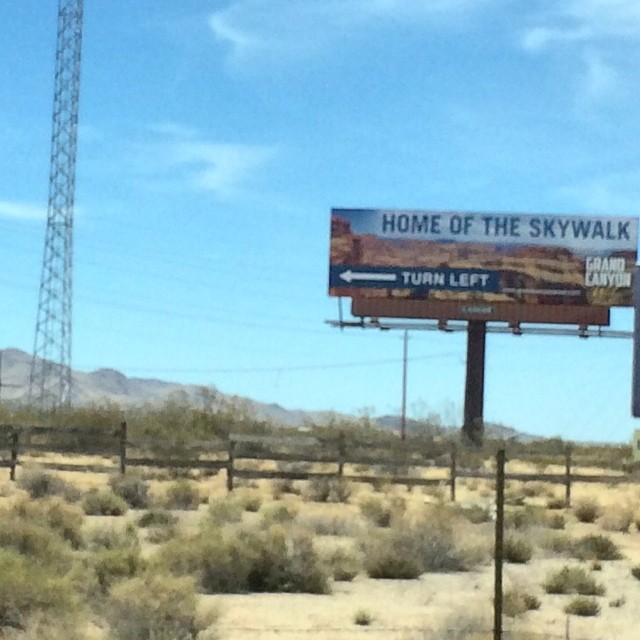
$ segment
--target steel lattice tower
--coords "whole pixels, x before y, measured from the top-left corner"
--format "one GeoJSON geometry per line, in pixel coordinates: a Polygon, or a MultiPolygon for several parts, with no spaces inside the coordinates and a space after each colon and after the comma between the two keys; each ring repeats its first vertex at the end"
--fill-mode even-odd
{"type": "Polygon", "coordinates": [[[48,205],[47,223],[39,295],[33,357],[31,366],[29,396],[30,401],[44,408],[54,407],[70,401],[71,385],[73,226],[81,55],[83,15],[83,0],[58,0],[58,20],[48,205]]]}

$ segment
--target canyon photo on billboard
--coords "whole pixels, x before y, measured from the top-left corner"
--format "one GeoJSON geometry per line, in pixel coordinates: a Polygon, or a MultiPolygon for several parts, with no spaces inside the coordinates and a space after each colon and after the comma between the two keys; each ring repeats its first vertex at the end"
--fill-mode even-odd
{"type": "Polygon", "coordinates": [[[421,300],[505,302],[552,305],[587,305],[611,307],[632,305],[632,275],[636,266],[638,218],[600,216],[374,209],[332,209],[331,217],[329,293],[334,296],[421,300]]]}

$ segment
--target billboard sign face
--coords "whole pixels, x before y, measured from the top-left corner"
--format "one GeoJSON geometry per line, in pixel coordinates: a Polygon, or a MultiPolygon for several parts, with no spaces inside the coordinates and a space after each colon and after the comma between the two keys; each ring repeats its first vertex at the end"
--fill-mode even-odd
{"type": "Polygon", "coordinates": [[[332,296],[459,301],[466,300],[505,303],[591,305],[611,307],[632,305],[631,277],[636,265],[638,222],[636,218],[468,212],[364,209],[332,209],[329,291],[332,296]]]}

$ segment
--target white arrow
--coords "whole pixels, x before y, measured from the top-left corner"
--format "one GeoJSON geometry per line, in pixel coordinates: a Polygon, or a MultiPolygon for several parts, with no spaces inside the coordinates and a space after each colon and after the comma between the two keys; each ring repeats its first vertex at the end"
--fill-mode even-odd
{"type": "Polygon", "coordinates": [[[339,278],[349,283],[356,281],[385,282],[395,282],[397,279],[397,275],[392,273],[371,273],[363,272],[355,273],[349,269],[345,272],[339,274],[339,278]]]}

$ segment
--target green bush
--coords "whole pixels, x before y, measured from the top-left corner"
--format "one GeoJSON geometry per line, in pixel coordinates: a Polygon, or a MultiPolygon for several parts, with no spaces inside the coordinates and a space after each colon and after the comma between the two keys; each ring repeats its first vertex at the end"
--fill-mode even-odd
{"type": "Polygon", "coordinates": [[[566,501],[564,497],[553,496],[546,501],[546,505],[547,509],[552,510],[560,510],[565,509],[566,505],[566,501]]]}
{"type": "Polygon", "coordinates": [[[573,567],[565,566],[560,570],[548,576],[543,586],[544,590],[550,594],[570,594],[575,593],[581,595],[604,595],[605,591],[604,586],[599,583],[581,567],[573,567]]]}
{"type": "Polygon", "coordinates": [[[584,523],[593,523],[601,515],[601,508],[598,502],[592,499],[585,499],[576,503],[573,508],[573,512],[578,521],[584,523]]]}
{"type": "Polygon", "coordinates": [[[582,560],[617,560],[622,559],[623,555],[617,545],[611,539],[606,536],[597,534],[591,534],[580,538],[573,542],[571,552],[573,557],[582,560]]]}
{"type": "Polygon", "coordinates": [[[24,557],[13,550],[0,548],[0,636],[3,628],[21,629],[25,627],[27,620],[38,612],[52,611],[60,615],[72,611],[75,607],[74,595],[67,581],[49,571],[37,560],[24,557]]]}
{"type": "Polygon", "coordinates": [[[506,562],[520,564],[526,564],[531,560],[533,553],[533,547],[528,541],[528,540],[521,536],[510,535],[505,537],[503,549],[503,557],[506,562]]]}
{"type": "Polygon", "coordinates": [[[120,516],[125,514],[128,509],[128,504],[124,499],[113,492],[109,490],[94,490],[88,492],[84,497],[82,501],[82,508],[87,515],[120,516]]]}
{"type": "Polygon", "coordinates": [[[239,499],[239,501],[245,511],[254,513],[259,511],[262,505],[262,497],[258,494],[243,494],[239,499]]]}
{"type": "Polygon", "coordinates": [[[640,580],[640,564],[638,565],[634,565],[631,569],[631,574],[636,580],[640,580]]]}
{"type": "Polygon", "coordinates": [[[165,498],[165,505],[168,509],[185,510],[197,510],[201,501],[198,489],[192,482],[186,479],[180,479],[169,485],[165,498]]]}
{"type": "Polygon", "coordinates": [[[354,615],[354,624],[361,626],[368,626],[372,624],[373,620],[373,615],[368,611],[364,609],[359,609],[354,615]]]}
{"type": "Polygon", "coordinates": [[[193,581],[188,578],[177,578],[164,575],[147,574],[117,584],[111,590],[108,606],[112,630],[117,640],[186,640],[195,639],[199,630],[197,623],[197,598],[193,581]]]}
{"type": "Polygon", "coordinates": [[[596,616],[600,613],[600,605],[595,598],[587,597],[580,597],[580,596],[571,600],[564,608],[564,612],[570,615],[583,616],[583,617],[596,616]]]}
{"type": "Polygon", "coordinates": [[[545,532],[540,539],[540,546],[545,549],[555,554],[565,554],[571,550],[572,542],[570,536],[563,532],[545,532]]]}

